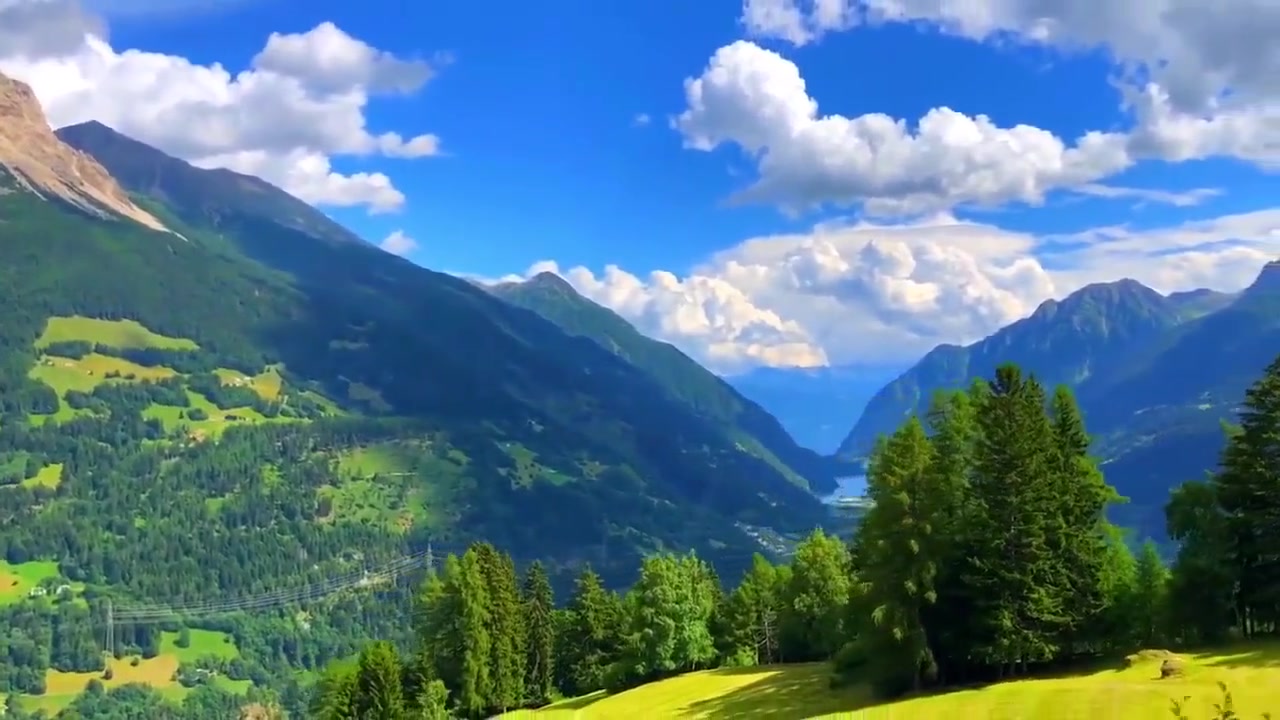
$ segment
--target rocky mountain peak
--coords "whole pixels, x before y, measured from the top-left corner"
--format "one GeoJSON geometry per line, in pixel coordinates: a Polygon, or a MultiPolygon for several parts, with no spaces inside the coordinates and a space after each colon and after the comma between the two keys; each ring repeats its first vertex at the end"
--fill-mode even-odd
{"type": "Polygon", "coordinates": [[[158,219],[135,204],[110,174],[93,158],[63,143],[52,130],[41,106],[30,86],[0,73],[0,167],[22,187],[46,199],[59,199],[84,211],[103,218],[122,216],[156,230],[168,230],[158,219]]]}

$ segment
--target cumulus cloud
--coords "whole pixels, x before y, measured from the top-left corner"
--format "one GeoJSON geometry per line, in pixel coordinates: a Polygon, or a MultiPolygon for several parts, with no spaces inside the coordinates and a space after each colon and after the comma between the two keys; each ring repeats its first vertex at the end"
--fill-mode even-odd
{"type": "Polygon", "coordinates": [[[878,215],[923,213],[965,204],[993,206],[1015,201],[1037,204],[1049,190],[1092,183],[1126,168],[1131,163],[1122,134],[1092,132],[1068,145],[1048,131],[1025,125],[1001,127],[985,116],[970,117],[947,108],[933,109],[913,126],[880,113],[851,118],[835,114],[821,115],[796,65],[779,54],[744,40],[718,49],[701,76],[685,80],[687,109],[673,121],[689,148],[707,151],[730,142],[757,159],[759,178],[739,195],[739,200],[777,203],[797,210],[827,203],[843,205],[863,204],[867,212],[878,215]]]}
{"type": "Polygon", "coordinates": [[[415,251],[418,247],[418,243],[412,238],[407,235],[401,230],[395,230],[382,240],[378,247],[390,253],[401,256],[405,256],[415,251]]]}
{"type": "MultiPolygon", "coordinates": [[[[1280,166],[1280,57],[1273,40],[1280,32],[1280,4],[1272,0],[1155,0],[1139,3],[1116,3],[1099,0],[744,0],[741,20],[749,35],[805,45],[828,33],[865,25],[916,22],[971,40],[1008,39],[1069,50],[1103,48],[1117,63],[1120,101],[1132,117],[1131,131],[1091,133],[1064,140],[1045,130],[1024,125],[1000,127],[984,116],[971,117],[942,106],[911,123],[877,113],[854,117],[820,113],[794,63],[747,40],[718,49],[700,76],[685,80],[686,110],[674,121],[689,148],[704,150],[734,144],[757,161],[758,180],[737,197],[742,201],[775,203],[793,211],[823,204],[862,206],[872,214],[908,214],[969,204],[987,206],[1016,202],[1035,204],[1054,189],[1098,194],[1099,181],[1148,158],[1176,162],[1216,157],[1238,158],[1270,170],[1280,166]]],[[[1145,199],[1162,202],[1158,193],[1145,199]]]]}
{"type": "Polygon", "coordinates": [[[911,362],[939,343],[970,343],[1032,312],[1043,300],[1062,297],[1087,284],[1132,277],[1164,293],[1204,287],[1235,291],[1250,283],[1264,263],[1280,254],[1280,209],[1150,230],[1112,227],[1053,237],[1039,237],[941,215],[905,224],[827,223],[805,233],[754,238],[715,255],[683,276],[659,270],[642,277],[612,265],[597,273],[583,267],[561,268],[551,261],[533,265],[523,277],[549,270],[562,276],[587,297],[620,313],[649,335],[671,342],[716,371],[731,373],[759,365],[809,367],[830,364],[911,362]]]}
{"type": "MultiPolygon", "coordinates": [[[[264,178],[311,203],[339,206],[365,206],[376,212],[398,209],[405,198],[382,172],[339,173],[330,162],[334,156],[417,158],[439,153],[439,139],[429,133],[407,137],[395,132],[372,132],[364,114],[371,98],[378,94],[415,92],[432,76],[432,65],[422,60],[398,58],[358,40],[326,22],[303,34],[272,34],[249,68],[234,74],[219,64],[202,66],[181,57],[138,50],[115,50],[93,26],[81,26],[78,43],[65,42],[73,31],[26,50],[2,42],[5,32],[23,33],[25,28],[6,24],[0,32],[0,70],[31,84],[54,127],[95,119],[137,139],[204,167],[225,167],[264,178]]],[[[1,0],[27,9],[18,17],[36,29],[38,16],[50,20],[66,0],[1,0]]]]}

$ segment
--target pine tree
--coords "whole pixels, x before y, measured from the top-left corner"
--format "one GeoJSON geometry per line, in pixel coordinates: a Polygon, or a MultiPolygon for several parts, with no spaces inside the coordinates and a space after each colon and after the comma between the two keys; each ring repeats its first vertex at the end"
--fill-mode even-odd
{"type": "Polygon", "coordinates": [[[1102,574],[1107,558],[1107,525],[1104,515],[1105,506],[1117,495],[1106,483],[1095,462],[1089,455],[1090,440],[1074,397],[1068,388],[1061,386],[1056,389],[1052,402],[1053,452],[1053,475],[1051,489],[1056,508],[1046,539],[1057,560],[1056,569],[1060,573],[1055,584],[1064,594],[1063,640],[1069,651],[1090,624],[1097,622],[1105,606],[1102,574]]]}
{"type": "Polygon", "coordinates": [[[355,707],[357,720],[404,720],[407,716],[402,684],[400,658],[390,643],[380,641],[368,644],[360,655],[356,677],[355,707]]]}
{"type": "Polygon", "coordinates": [[[310,707],[308,715],[319,720],[357,720],[359,709],[357,702],[358,692],[358,670],[355,665],[347,664],[339,665],[335,664],[329,667],[319,681],[310,707]]]}
{"type": "Polygon", "coordinates": [[[920,421],[914,416],[880,447],[868,477],[868,494],[873,501],[854,543],[858,562],[857,602],[867,617],[866,650],[877,658],[874,668],[876,688],[881,695],[893,695],[909,689],[917,689],[936,678],[937,666],[924,621],[925,609],[938,600],[934,582],[938,573],[932,534],[945,513],[932,470],[932,449],[920,421]]]}
{"type": "Polygon", "coordinates": [[[599,576],[589,568],[585,568],[576,581],[574,593],[569,604],[563,636],[566,648],[566,671],[572,694],[585,694],[603,688],[606,667],[616,659],[619,648],[621,622],[619,600],[603,588],[599,576]]]}
{"type": "Polygon", "coordinates": [[[1049,658],[1056,651],[1052,639],[1063,622],[1062,572],[1052,554],[1047,535],[1057,526],[1053,481],[1053,436],[1045,410],[1045,394],[1034,378],[1026,379],[1015,365],[1000,366],[979,409],[979,434],[972,487],[977,510],[969,545],[971,560],[965,579],[976,601],[974,628],[984,636],[974,649],[989,662],[1005,669],[1024,668],[1028,662],[1049,658]]]}
{"type": "Polygon", "coordinates": [[[1280,358],[1276,358],[1254,385],[1247,390],[1239,421],[1239,432],[1229,437],[1221,462],[1222,469],[1216,479],[1219,503],[1227,518],[1231,561],[1236,570],[1239,583],[1237,602],[1247,636],[1260,626],[1272,626],[1280,622],[1280,358]]]}
{"type": "Polygon", "coordinates": [[[456,609],[455,642],[458,649],[456,692],[458,707],[464,715],[478,715],[495,707],[492,665],[492,637],[490,631],[493,621],[489,613],[488,587],[480,553],[473,545],[454,565],[455,571],[450,573],[450,562],[446,561],[445,583],[449,593],[454,598],[451,603],[456,609]]]}
{"type": "Polygon", "coordinates": [[[1227,516],[1223,512],[1219,501],[1217,484],[1209,482],[1188,482],[1177,488],[1165,508],[1166,524],[1171,539],[1180,543],[1169,583],[1169,624],[1181,634],[1177,639],[1189,643],[1212,643],[1224,640],[1235,621],[1235,599],[1238,582],[1238,570],[1231,561],[1230,533],[1227,516]]]}
{"type": "Polygon", "coordinates": [[[971,478],[973,473],[978,432],[976,412],[986,394],[986,385],[978,381],[966,392],[939,393],[934,397],[928,416],[931,446],[930,481],[936,495],[937,512],[933,514],[927,554],[934,559],[937,572],[934,584],[938,599],[924,608],[922,612],[938,664],[938,682],[945,683],[952,673],[961,678],[967,670],[965,660],[973,641],[969,628],[975,601],[963,579],[969,560],[966,550],[973,516],[971,478]]]}
{"type": "Polygon", "coordinates": [[[1169,577],[1163,561],[1154,542],[1148,540],[1144,544],[1136,560],[1133,590],[1133,620],[1136,639],[1142,647],[1151,647],[1161,640],[1162,630],[1165,624],[1167,586],[1169,577]]]}
{"type": "Polygon", "coordinates": [[[725,619],[722,651],[730,664],[743,666],[770,663],[778,661],[780,604],[782,591],[776,569],[763,555],[755,554],[751,567],[737,587],[729,595],[725,605],[725,619]]]}
{"type": "Polygon", "coordinates": [[[536,560],[526,572],[522,590],[522,604],[526,634],[525,692],[529,700],[536,704],[543,704],[551,698],[555,675],[555,654],[554,600],[552,588],[542,564],[536,560]]]}
{"type": "Polygon", "coordinates": [[[492,686],[491,707],[504,711],[521,705],[524,698],[525,658],[523,616],[521,611],[517,578],[511,558],[487,543],[478,543],[474,548],[487,590],[487,615],[489,619],[489,667],[492,686]]]}

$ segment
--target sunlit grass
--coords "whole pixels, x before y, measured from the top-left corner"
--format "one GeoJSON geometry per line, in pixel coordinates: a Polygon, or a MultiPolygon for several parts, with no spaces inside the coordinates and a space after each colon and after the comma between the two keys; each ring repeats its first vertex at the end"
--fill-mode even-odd
{"type": "Polygon", "coordinates": [[[536,720],[601,720],[626,717],[712,719],[748,718],[776,720],[808,718],[946,720],[957,718],[1063,720],[1164,720],[1170,717],[1170,701],[1190,697],[1183,710],[1193,719],[1214,717],[1213,704],[1222,700],[1217,684],[1224,681],[1233,695],[1236,710],[1244,720],[1259,719],[1264,711],[1280,712],[1280,644],[1242,646],[1215,652],[1183,654],[1187,665],[1183,677],[1160,679],[1159,657],[1124,666],[1050,678],[1014,681],[879,704],[874,703],[865,688],[828,689],[829,668],[817,664],[744,669],[725,669],[693,673],[636,688],[613,696],[600,694],[567,701],[538,710],[511,713],[503,717],[536,720]]]}

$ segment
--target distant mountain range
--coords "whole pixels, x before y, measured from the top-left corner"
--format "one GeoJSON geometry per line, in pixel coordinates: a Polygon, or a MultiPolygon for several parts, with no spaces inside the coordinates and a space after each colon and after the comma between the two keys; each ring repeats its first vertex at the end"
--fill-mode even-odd
{"type": "Polygon", "coordinates": [[[740,392],[773,414],[799,444],[822,453],[834,453],[848,432],[848,419],[859,415],[878,391],[901,374],[905,367],[895,366],[834,366],[818,368],[761,368],[724,378],[740,392]]]}
{"type": "Polygon", "coordinates": [[[876,393],[839,447],[843,457],[865,456],[879,434],[890,432],[912,413],[924,412],[935,391],[967,386],[974,378],[987,378],[1002,362],[1015,362],[1049,385],[1065,384],[1075,389],[1109,481],[1132,502],[1117,511],[1118,519],[1155,535],[1163,529],[1162,508],[1170,489],[1215,467],[1222,440],[1221,422],[1232,418],[1246,388],[1280,352],[1280,261],[1266,265],[1250,288],[1234,295],[1201,290],[1165,296],[1131,279],[1087,286],[1062,300],[1045,302],[1030,316],[968,346],[941,345],[926,355],[920,362],[876,393]]]}

